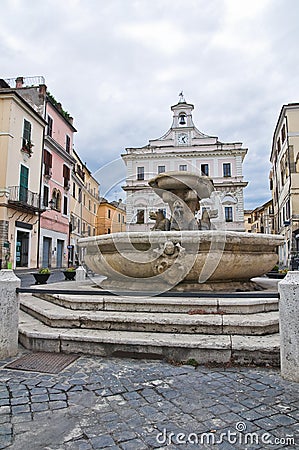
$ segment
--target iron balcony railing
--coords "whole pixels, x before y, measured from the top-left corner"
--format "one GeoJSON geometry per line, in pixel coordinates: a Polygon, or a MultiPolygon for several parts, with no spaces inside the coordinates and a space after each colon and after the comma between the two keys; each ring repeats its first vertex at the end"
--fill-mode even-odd
{"type": "MultiPolygon", "coordinates": [[[[24,87],[27,87],[38,86],[41,84],[45,84],[45,78],[42,76],[36,76],[32,77],[20,77],[23,78],[23,83],[24,87]]],[[[12,88],[15,88],[16,86],[16,77],[12,78],[9,78],[5,79],[6,83],[12,88]]]]}
{"type": "Polygon", "coordinates": [[[9,189],[9,195],[8,202],[13,205],[18,207],[36,211],[40,210],[40,198],[39,194],[33,192],[24,187],[20,186],[10,186],[9,189]]]}

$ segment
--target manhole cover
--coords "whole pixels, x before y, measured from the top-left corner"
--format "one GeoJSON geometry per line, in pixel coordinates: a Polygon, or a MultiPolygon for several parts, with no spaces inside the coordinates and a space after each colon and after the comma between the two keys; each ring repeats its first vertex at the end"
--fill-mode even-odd
{"type": "Polygon", "coordinates": [[[27,371],[32,371],[55,374],[61,371],[77,359],[80,355],[69,355],[60,353],[38,352],[36,353],[28,354],[4,366],[6,368],[27,371]]]}

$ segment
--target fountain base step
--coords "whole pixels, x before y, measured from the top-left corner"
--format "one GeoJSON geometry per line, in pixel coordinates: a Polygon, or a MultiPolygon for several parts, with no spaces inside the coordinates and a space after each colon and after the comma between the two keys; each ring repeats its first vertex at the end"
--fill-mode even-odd
{"type": "Polygon", "coordinates": [[[257,292],[255,298],[245,298],[237,297],[232,298],[228,297],[217,297],[217,293],[212,297],[203,298],[195,297],[185,297],[182,295],[178,297],[139,297],[133,296],[85,295],[55,294],[48,294],[40,292],[34,296],[65,308],[73,310],[100,311],[117,311],[140,312],[190,313],[195,310],[200,310],[204,313],[241,314],[252,314],[271,311],[278,311],[278,298],[274,295],[268,298],[261,297],[257,292]]]}
{"type": "Polygon", "coordinates": [[[225,335],[235,334],[240,335],[263,335],[277,333],[279,329],[279,319],[277,311],[260,312],[252,314],[230,314],[219,308],[208,312],[208,306],[189,305],[189,311],[175,313],[157,311],[147,312],[140,312],[123,310],[117,311],[102,310],[98,311],[71,310],[46,300],[24,293],[20,300],[21,309],[50,327],[61,328],[75,328],[117,331],[168,333],[225,335]]]}
{"type": "Polygon", "coordinates": [[[279,337],[278,333],[265,336],[205,335],[162,333],[155,333],[82,329],[56,328],[50,327],[20,310],[19,341],[25,348],[36,351],[75,353],[81,353],[100,356],[146,358],[151,359],[156,358],[179,362],[187,362],[192,359],[200,364],[228,364],[251,365],[264,365],[279,366],[279,337]]]}
{"type": "Polygon", "coordinates": [[[275,295],[263,299],[257,292],[255,297],[247,298],[211,297],[207,298],[187,297],[121,297],[99,294],[94,295],[50,294],[40,292],[34,296],[28,293],[20,293],[20,314],[19,337],[21,344],[28,349],[39,351],[92,354],[102,356],[116,356],[146,358],[159,358],[182,362],[192,359],[201,364],[211,363],[224,364],[246,364],[279,366],[278,301],[275,295]]]}

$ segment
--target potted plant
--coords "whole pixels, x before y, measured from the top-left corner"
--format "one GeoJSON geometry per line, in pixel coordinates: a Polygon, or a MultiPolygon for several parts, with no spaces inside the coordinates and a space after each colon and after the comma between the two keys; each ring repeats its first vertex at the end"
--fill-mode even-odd
{"type": "Polygon", "coordinates": [[[51,274],[50,269],[48,268],[42,268],[36,273],[32,273],[36,281],[35,280],[35,284],[47,284],[47,281],[51,274]]]}
{"type": "Polygon", "coordinates": [[[65,278],[65,280],[70,281],[74,280],[76,275],[76,268],[74,267],[71,267],[67,268],[67,269],[63,271],[65,278]]]}
{"type": "Polygon", "coordinates": [[[266,274],[268,278],[276,278],[280,279],[284,278],[288,270],[286,269],[279,269],[279,266],[277,265],[275,265],[271,271],[266,274]]]}
{"type": "Polygon", "coordinates": [[[23,143],[23,145],[21,149],[22,152],[27,154],[30,158],[32,156],[33,152],[32,148],[34,145],[29,139],[27,142],[23,143]]]}

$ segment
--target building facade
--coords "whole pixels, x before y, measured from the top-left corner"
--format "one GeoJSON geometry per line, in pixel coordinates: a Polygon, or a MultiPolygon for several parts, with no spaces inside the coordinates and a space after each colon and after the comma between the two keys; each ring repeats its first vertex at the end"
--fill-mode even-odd
{"type": "Polygon", "coordinates": [[[262,205],[258,207],[253,210],[247,211],[244,212],[245,228],[247,232],[257,233],[272,234],[274,233],[274,223],[273,204],[272,199],[262,205]]]}
{"type": "MultiPolygon", "coordinates": [[[[38,256],[39,224],[41,214],[44,210],[40,198],[41,187],[40,182],[40,176],[42,160],[43,136],[46,124],[37,108],[27,102],[20,94],[17,89],[11,88],[7,82],[0,80],[0,258],[2,268],[32,268],[37,266],[38,256]]],[[[44,95],[45,87],[42,83],[38,89],[38,95],[44,95]]]]}
{"type": "Polygon", "coordinates": [[[71,198],[70,247],[70,264],[78,264],[80,259],[78,252],[77,242],[80,237],[96,236],[97,222],[97,214],[100,201],[99,192],[99,183],[92,175],[85,163],[84,164],[75,150],[73,154],[75,162],[71,176],[71,198]]]}
{"type": "Polygon", "coordinates": [[[284,245],[279,248],[279,261],[280,267],[294,268],[298,268],[299,246],[299,103],[290,103],[283,106],[280,112],[273,136],[270,160],[272,165],[270,176],[270,187],[272,192],[275,233],[280,234],[284,236],[284,245]]]}
{"type": "Polygon", "coordinates": [[[251,229],[252,220],[251,213],[252,215],[252,210],[244,210],[244,224],[245,232],[247,232],[251,233],[252,230],[251,229]]]}
{"type": "MultiPolygon", "coordinates": [[[[159,139],[150,140],[148,145],[140,148],[126,148],[126,153],[122,155],[127,168],[126,184],[123,188],[127,194],[126,204],[127,222],[127,229],[133,231],[149,230],[154,223],[150,218],[150,213],[162,208],[169,214],[167,207],[161,200],[148,186],[148,180],[160,173],[171,171],[188,171],[208,176],[213,180],[215,189],[222,208],[220,212],[224,227],[229,230],[244,231],[244,203],[243,190],[247,183],[243,180],[242,165],[247,149],[243,148],[241,143],[221,143],[217,137],[205,135],[195,127],[192,118],[193,105],[186,102],[182,94],[178,103],[171,107],[173,114],[173,120],[171,128],[159,139]]],[[[209,208],[206,203],[205,208],[209,208]]]]}
{"type": "Polygon", "coordinates": [[[58,268],[78,264],[77,241],[81,236],[92,236],[96,234],[99,199],[99,184],[92,176],[90,171],[73,149],[75,129],[73,125],[73,119],[47,90],[43,77],[19,77],[15,79],[0,80],[0,93],[1,97],[0,142],[1,147],[0,162],[0,197],[1,209],[0,213],[1,243],[0,261],[4,266],[11,263],[13,267],[43,267],[58,268]]]}
{"type": "Polygon", "coordinates": [[[40,260],[39,262],[41,267],[67,267],[70,263],[70,204],[71,174],[73,165],[75,161],[72,155],[73,151],[73,137],[76,130],[73,126],[73,122],[69,115],[65,113],[60,104],[52,96],[47,93],[45,99],[45,116],[47,125],[44,142],[42,174],[42,189],[43,205],[46,209],[41,218],[40,231],[40,260]]]}
{"type": "Polygon", "coordinates": [[[109,202],[106,198],[101,198],[98,210],[97,225],[97,235],[107,234],[125,231],[126,229],[126,213],[125,206],[122,201],[123,200],[109,202]]]}

